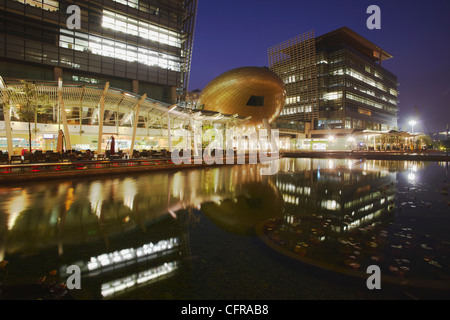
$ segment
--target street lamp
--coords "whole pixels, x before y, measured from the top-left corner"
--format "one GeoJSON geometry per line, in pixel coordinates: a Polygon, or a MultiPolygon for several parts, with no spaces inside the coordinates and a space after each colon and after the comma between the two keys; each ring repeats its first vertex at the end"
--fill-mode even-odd
{"type": "Polygon", "coordinates": [[[411,125],[412,129],[411,133],[414,133],[414,126],[418,123],[414,120],[412,120],[408,123],[411,125]]]}

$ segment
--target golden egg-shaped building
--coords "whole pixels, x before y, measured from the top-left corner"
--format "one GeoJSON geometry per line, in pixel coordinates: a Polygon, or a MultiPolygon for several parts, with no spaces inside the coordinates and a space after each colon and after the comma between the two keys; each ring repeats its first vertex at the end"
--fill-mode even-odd
{"type": "Polygon", "coordinates": [[[224,73],[214,79],[205,87],[200,96],[200,102],[203,106],[204,110],[219,112],[225,114],[232,115],[236,114],[243,118],[252,117],[244,124],[250,126],[257,126],[262,124],[263,119],[267,119],[269,123],[273,121],[279,115],[283,108],[286,100],[286,92],[284,83],[279,76],[267,68],[263,67],[241,67],[224,73]]]}

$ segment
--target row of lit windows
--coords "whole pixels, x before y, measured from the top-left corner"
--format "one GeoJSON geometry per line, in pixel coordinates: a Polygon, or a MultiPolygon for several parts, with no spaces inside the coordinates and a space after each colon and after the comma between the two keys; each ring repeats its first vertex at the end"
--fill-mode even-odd
{"type": "Polygon", "coordinates": [[[287,97],[286,100],[286,105],[294,104],[302,102],[301,101],[301,96],[297,96],[293,97],[287,97]]]}
{"type": "MultiPolygon", "coordinates": [[[[384,85],[383,84],[376,81],[352,69],[346,69],[345,74],[349,75],[354,78],[359,80],[371,86],[379,89],[383,91],[388,92],[388,88],[384,85]]],[[[331,73],[333,76],[344,75],[344,71],[343,69],[339,69],[337,70],[336,70],[331,73]]],[[[389,93],[396,96],[397,94],[396,90],[392,89],[389,89],[389,93]]]]}
{"type": "Polygon", "coordinates": [[[140,47],[115,40],[76,31],[61,29],[60,42],[61,47],[95,54],[131,62],[138,62],[145,65],[158,67],[179,72],[181,71],[181,63],[179,57],[173,56],[155,51],[144,47],[140,47]]]}
{"type": "Polygon", "coordinates": [[[363,114],[371,116],[372,114],[373,113],[369,110],[365,110],[365,109],[358,108],[358,112],[361,114],[363,114]]]}
{"type": "Polygon", "coordinates": [[[307,96],[294,96],[290,97],[287,97],[285,103],[287,104],[285,105],[290,105],[299,104],[303,102],[303,103],[307,103],[309,100],[307,96]]]}
{"type": "Polygon", "coordinates": [[[389,90],[390,94],[396,97],[397,97],[398,93],[397,90],[390,88],[389,90]]]}
{"type": "Polygon", "coordinates": [[[282,191],[288,191],[293,193],[309,195],[311,194],[311,188],[307,186],[302,186],[304,187],[298,186],[297,186],[291,183],[287,183],[278,181],[276,181],[276,185],[279,190],[282,191]]]}
{"type": "Polygon", "coordinates": [[[284,83],[287,84],[294,83],[300,81],[304,80],[303,79],[303,76],[302,76],[293,75],[289,76],[284,79],[284,83]]]}
{"type": "Polygon", "coordinates": [[[48,11],[59,11],[59,3],[58,1],[48,0],[15,0],[15,1],[35,7],[48,11]]]}
{"type": "Polygon", "coordinates": [[[280,116],[286,115],[290,115],[300,113],[311,113],[312,111],[312,106],[310,105],[308,106],[304,106],[289,108],[284,108],[280,114],[280,116]]]}
{"type": "Polygon", "coordinates": [[[376,77],[382,80],[383,80],[383,76],[375,70],[372,70],[369,66],[365,66],[365,71],[369,73],[374,75],[376,77]]]}
{"type": "MultiPolygon", "coordinates": [[[[377,88],[383,91],[387,92],[387,87],[381,83],[377,82],[370,78],[365,76],[362,74],[352,69],[347,69],[346,72],[346,74],[365,83],[377,88]]],[[[339,70],[343,73],[343,69],[339,70]]]]}
{"type": "Polygon", "coordinates": [[[354,101],[368,105],[376,108],[383,109],[384,109],[384,105],[378,103],[372,100],[360,97],[360,96],[352,94],[347,92],[346,94],[346,98],[354,101]]]}
{"type": "Polygon", "coordinates": [[[386,95],[377,94],[376,92],[361,86],[353,84],[354,83],[348,82],[347,85],[348,87],[352,87],[353,89],[374,97],[376,97],[382,100],[390,103],[394,105],[397,105],[397,100],[384,96],[386,95]]]}
{"type": "MultiPolygon", "coordinates": [[[[320,204],[321,208],[327,209],[328,210],[335,211],[340,209],[340,205],[337,201],[333,200],[322,200],[320,204]]],[[[282,194],[284,202],[293,204],[298,205],[300,201],[300,198],[287,194],[284,193],[282,194]]]]}
{"type": "Polygon", "coordinates": [[[149,282],[157,280],[159,278],[167,277],[170,274],[178,269],[179,262],[175,261],[165,263],[157,267],[154,267],[144,271],[130,275],[102,284],[101,289],[101,296],[108,298],[117,294],[118,294],[122,291],[128,290],[136,286],[143,286],[149,282]]]}
{"type": "MultiPolygon", "coordinates": [[[[354,200],[352,200],[344,204],[344,208],[347,209],[351,208],[355,206],[358,206],[365,202],[371,201],[381,195],[381,192],[377,191],[377,192],[372,193],[354,200]]],[[[391,201],[395,200],[395,195],[391,195],[387,197],[386,200],[383,200],[383,204],[387,199],[387,201],[391,201]]]]}
{"type": "Polygon", "coordinates": [[[343,95],[342,92],[331,92],[323,94],[322,99],[326,101],[330,101],[335,100],[342,99],[343,95]]]}
{"type": "Polygon", "coordinates": [[[163,16],[163,17],[167,16],[173,21],[177,21],[177,14],[174,12],[169,12],[150,4],[148,0],[143,1],[141,0],[113,0],[113,1],[127,6],[144,12],[147,12],[156,16],[163,16]]]}
{"type": "Polygon", "coordinates": [[[318,126],[320,127],[325,126],[329,127],[330,126],[336,127],[337,126],[342,125],[342,120],[340,119],[321,119],[323,120],[318,120],[318,126]]]}
{"type": "Polygon", "coordinates": [[[113,0],[113,1],[121,4],[126,5],[132,8],[139,9],[139,0],[113,0]]]}
{"type": "Polygon", "coordinates": [[[102,27],[125,33],[172,46],[181,48],[181,40],[179,34],[157,26],[145,22],[130,18],[126,16],[109,11],[103,9],[103,16],[102,27]]]}

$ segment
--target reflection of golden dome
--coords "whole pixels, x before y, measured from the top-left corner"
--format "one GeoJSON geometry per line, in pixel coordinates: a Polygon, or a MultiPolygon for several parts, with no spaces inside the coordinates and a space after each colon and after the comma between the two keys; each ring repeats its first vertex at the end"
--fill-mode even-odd
{"type": "Polygon", "coordinates": [[[263,67],[241,67],[224,73],[213,80],[205,87],[200,96],[201,104],[204,105],[204,109],[230,115],[237,114],[242,117],[252,117],[246,125],[257,125],[261,124],[263,119],[267,118],[270,123],[278,116],[284,106],[286,99],[286,93],[283,81],[274,73],[268,69],[263,67]]]}
{"type": "Polygon", "coordinates": [[[259,182],[250,182],[243,184],[241,189],[234,198],[227,198],[222,200],[220,204],[213,202],[206,202],[201,205],[202,212],[215,224],[225,230],[240,235],[249,235],[254,234],[254,228],[259,222],[273,218],[282,218],[284,209],[284,202],[277,188],[270,184],[263,184],[259,182]]]}

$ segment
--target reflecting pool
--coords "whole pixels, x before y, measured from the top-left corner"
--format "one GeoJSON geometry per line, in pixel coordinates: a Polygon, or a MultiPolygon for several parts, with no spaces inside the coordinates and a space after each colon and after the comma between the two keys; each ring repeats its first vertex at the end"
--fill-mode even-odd
{"type": "Polygon", "coordinates": [[[395,298],[395,293],[387,290],[372,291],[366,288],[365,272],[368,265],[378,265],[387,282],[417,281],[431,287],[446,285],[450,279],[449,259],[450,245],[450,200],[448,196],[448,163],[308,159],[280,159],[278,174],[271,176],[261,176],[259,165],[237,165],[199,169],[74,180],[0,186],[0,261],[4,260],[1,277],[2,298],[146,299],[344,299],[395,298]],[[81,271],[81,289],[67,290],[57,284],[66,282],[70,275],[66,268],[76,265],[81,271]],[[340,275],[363,277],[351,286],[330,274],[327,278],[315,273],[315,269],[326,269],[340,275]]]}

